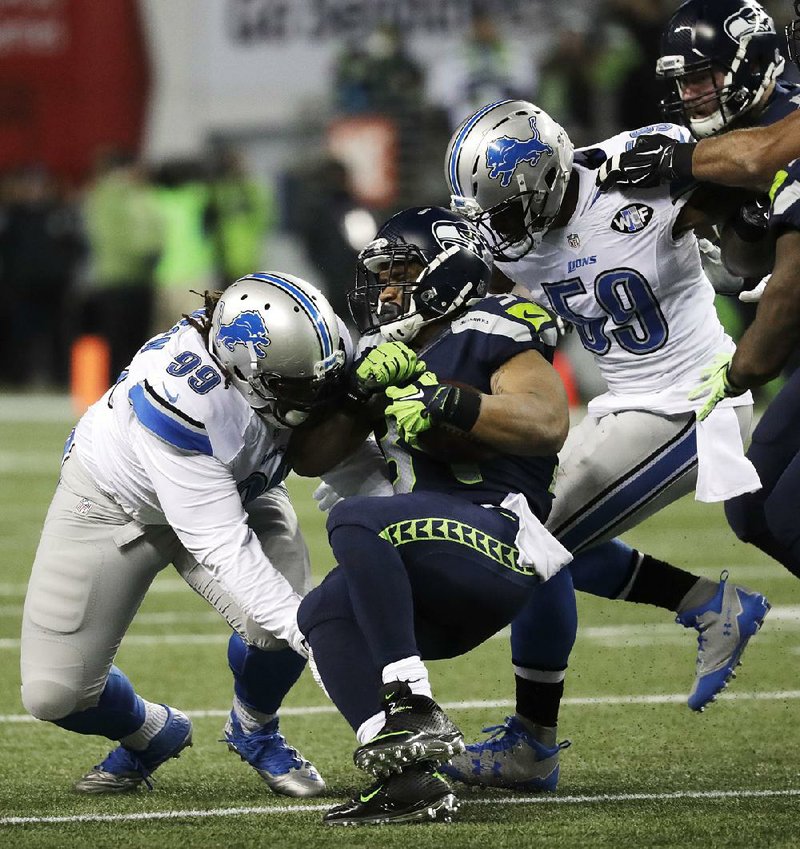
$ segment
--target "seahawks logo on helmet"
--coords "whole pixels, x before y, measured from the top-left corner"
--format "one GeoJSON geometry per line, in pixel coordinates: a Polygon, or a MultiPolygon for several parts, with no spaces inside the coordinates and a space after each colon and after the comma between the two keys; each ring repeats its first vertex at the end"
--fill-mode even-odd
{"type": "Polygon", "coordinates": [[[465,249],[479,257],[485,262],[489,263],[487,247],[481,239],[474,227],[466,222],[458,222],[447,220],[440,220],[433,223],[432,230],[434,237],[443,250],[453,246],[457,246],[465,249]]]}
{"type": "Polygon", "coordinates": [[[756,33],[775,33],[774,25],[770,17],[760,7],[747,5],[725,19],[724,27],[726,34],[734,41],[738,43],[746,36],[750,36],[756,33]]]}

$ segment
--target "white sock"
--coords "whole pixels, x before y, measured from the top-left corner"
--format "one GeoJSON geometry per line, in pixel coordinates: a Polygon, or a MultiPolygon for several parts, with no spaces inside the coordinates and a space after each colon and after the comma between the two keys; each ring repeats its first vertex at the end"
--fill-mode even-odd
{"type": "Polygon", "coordinates": [[[259,712],[242,703],[236,695],[234,695],[233,706],[233,710],[245,734],[251,734],[274,719],[277,714],[268,714],[259,712]]]}
{"type": "Polygon", "coordinates": [[[382,679],[385,684],[394,681],[406,681],[414,694],[424,695],[432,699],[432,693],[429,681],[427,669],[419,656],[411,656],[386,665],[382,671],[382,679]]]}
{"type": "Polygon", "coordinates": [[[363,744],[374,738],[384,726],[386,719],[385,713],[382,711],[367,719],[357,730],[356,734],[359,744],[363,744]]]}
{"type": "Polygon", "coordinates": [[[141,751],[147,748],[150,741],[164,728],[168,715],[165,705],[151,703],[143,699],[145,710],[145,718],[144,722],[137,731],[121,739],[120,743],[127,748],[136,751],[141,751]]]}

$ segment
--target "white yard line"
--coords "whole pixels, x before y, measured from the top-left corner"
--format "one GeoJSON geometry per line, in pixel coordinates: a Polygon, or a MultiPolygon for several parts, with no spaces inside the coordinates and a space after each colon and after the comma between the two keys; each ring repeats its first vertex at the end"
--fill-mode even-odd
{"type": "MultiPolygon", "coordinates": [[[[687,696],[686,692],[666,694],[620,695],[606,696],[568,697],[561,701],[562,706],[577,706],[575,707],[631,704],[650,705],[685,703],[687,696]]],[[[719,695],[718,702],[787,701],[800,699],[800,690],[751,692],[733,691],[728,690],[719,695]]],[[[513,707],[513,700],[470,700],[441,703],[443,708],[450,711],[465,710],[487,710],[513,707]]],[[[280,708],[282,716],[307,716],[323,714],[336,714],[336,708],[331,704],[280,708]]],[[[230,711],[230,707],[222,709],[182,709],[193,719],[226,717],[230,711]]],[[[25,723],[38,721],[26,714],[0,715],[0,724],[9,723],[25,723]]]]}
{"type": "MultiPolygon", "coordinates": [[[[633,624],[579,627],[578,640],[589,640],[610,648],[647,646],[655,644],[684,643],[691,640],[692,633],[671,623],[637,623],[633,624]]],[[[124,639],[123,646],[175,645],[182,646],[223,644],[230,638],[227,632],[210,632],[197,634],[147,634],[129,633],[124,639]]],[[[780,632],[800,630],[800,605],[774,606],[768,615],[768,626],[759,636],[760,641],[775,636],[780,632]]],[[[183,622],[217,621],[220,617],[211,610],[196,614],[178,611],[166,611],[140,614],[134,622],[144,624],[179,624],[183,622]]],[[[17,650],[20,646],[20,638],[0,638],[0,650],[17,650]]],[[[489,639],[507,639],[511,631],[506,627],[489,639]]]]}
{"type": "MultiPolygon", "coordinates": [[[[463,807],[490,805],[574,805],[603,803],[608,804],[645,801],[659,801],[689,799],[703,801],[707,800],[790,797],[800,796],[800,789],[788,788],[773,790],[734,790],[678,791],[658,793],[637,793],[561,796],[546,795],[462,800],[463,807]]],[[[12,816],[0,817],[0,825],[19,825],[105,822],[163,820],[182,818],[203,818],[250,815],[303,814],[322,812],[330,808],[330,804],[293,805],[159,811],[122,814],[82,814],[58,816],[12,816]]]]}

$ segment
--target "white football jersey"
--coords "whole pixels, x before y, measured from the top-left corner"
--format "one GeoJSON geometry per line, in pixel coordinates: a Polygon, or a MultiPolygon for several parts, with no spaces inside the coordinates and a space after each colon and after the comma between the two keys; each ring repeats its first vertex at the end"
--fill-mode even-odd
{"type": "MultiPolygon", "coordinates": [[[[713,289],[703,271],[696,237],[691,231],[675,240],[671,230],[686,200],[670,196],[670,185],[624,193],[615,189],[603,194],[595,186],[596,169],[589,167],[631,146],[639,134],[656,131],[688,141],[687,131],[669,123],[617,135],[603,143],[576,152],[574,170],[580,179],[577,206],[569,223],[546,233],[539,249],[518,261],[497,265],[515,284],[514,293],[540,303],[573,325],[584,347],[593,354],[609,391],[591,404],[590,411],[599,414],[617,409],[643,407],[667,414],[693,409],[685,394],[700,380],[700,370],[717,354],[735,349],[716,315],[713,289]]],[[[751,403],[745,395],[734,403],[751,403]]]]}
{"type": "MultiPolygon", "coordinates": [[[[268,425],[250,406],[235,386],[226,387],[223,369],[205,347],[199,333],[184,319],[163,335],[155,337],[141,348],[115,386],[87,411],[76,426],[73,449],[100,488],[140,524],[170,524],[184,547],[215,575],[241,608],[264,628],[284,640],[296,630],[295,613],[299,599],[281,573],[271,565],[249,524],[244,504],[282,481],[288,471],[285,456],[291,430],[268,425]]],[[[135,540],[135,529],[123,542],[135,540]]]]}
{"type": "Polygon", "coordinates": [[[75,449],[100,486],[137,520],[150,524],[168,523],[169,503],[161,503],[169,494],[170,486],[157,492],[136,448],[143,433],[155,437],[171,455],[185,457],[187,467],[198,470],[212,462],[226,468],[245,502],[282,481],[288,471],[284,460],[291,429],[268,425],[233,386],[226,387],[223,369],[205,347],[199,333],[184,319],[165,334],[150,339],[135,356],[121,380],[87,411],[76,428],[75,449]],[[198,458],[209,458],[198,466],[198,458]]]}

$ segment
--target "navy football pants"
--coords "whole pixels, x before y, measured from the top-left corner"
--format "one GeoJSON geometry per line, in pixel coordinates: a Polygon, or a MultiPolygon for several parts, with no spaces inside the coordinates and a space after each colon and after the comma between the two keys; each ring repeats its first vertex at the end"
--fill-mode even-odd
{"type": "Polygon", "coordinates": [[[743,495],[726,502],[725,509],[729,524],[740,540],[751,543],[781,563],[794,574],[800,578],[800,468],[800,370],[796,370],[770,404],[754,431],[747,455],[757,470],[762,483],[762,490],[743,495]]]}
{"type": "Polygon", "coordinates": [[[487,639],[514,619],[538,583],[538,578],[518,565],[515,541],[518,525],[516,517],[504,511],[481,507],[448,495],[420,492],[383,498],[351,497],[333,507],[328,522],[329,539],[338,565],[302,602],[298,615],[299,626],[311,645],[319,672],[332,699],[354,730],[379,710],[378,695],[384,665],[417,654],[424,659],[448,658],[463,654],[487,639]]]}

